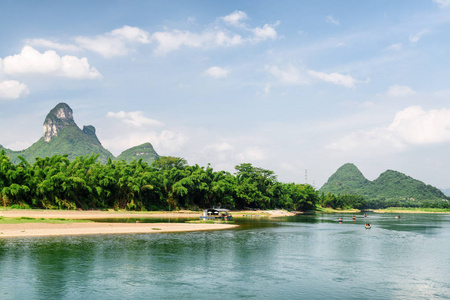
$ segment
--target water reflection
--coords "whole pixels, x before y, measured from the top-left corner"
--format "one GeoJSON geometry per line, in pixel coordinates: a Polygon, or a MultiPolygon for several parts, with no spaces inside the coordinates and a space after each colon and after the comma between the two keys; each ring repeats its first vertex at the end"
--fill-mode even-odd
{"type": "Polygon", "coordinates": [[[187,298],[206,299],[225,295],[237,298],[251,298],[274,299],[282,298],[329,299],[428,299],[439,298],[448,299],[450,292],[448,277],[450,273],[450,256],[448,252],[450,245],[450,221],[447,215],[405,215],[399,220],[393,215],[370,214],[366,217],[357,214],[354,222],[351,214],[318,215],[275,219],[263,218],[236,218],[236,223],[241,225],[240,229],[213,232],[112,235],[62,237],[16,238],[0,240],[0,275],[2,287],[2,299],[102,299],[106,298],[159,299],[187,298]],[[363,225],[368,221],[374,226],[367,231],[363,225]],[[340,217],[344,218],[342,224],[337,221],[340,217]]]}

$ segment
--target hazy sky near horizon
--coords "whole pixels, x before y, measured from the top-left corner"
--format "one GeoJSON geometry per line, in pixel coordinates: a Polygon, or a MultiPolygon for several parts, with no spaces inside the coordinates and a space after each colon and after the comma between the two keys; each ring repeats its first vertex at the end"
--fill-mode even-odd
{"type": "Polygon", "coordinates": [[[129,148],[147,142],[152,143],[158,154],[183,157],[191,164],[212,165],[214,169],[234,172],[234,165],[245,162],[274,171],[282,182],[310,183],[319,188],[338,167],[348,162],[354,163],[370,181],[389,168],[396,170],[440,188],[450,188],[450,0],[396,1],[263,1],[4,1],[0,5],[0,144],[9,149],[20,150],[28,147],[42,136],[42,125],[47,113],[61,101],[72,107],[77,126],[93,125],[103,146],[116,155],[129,148]]]}

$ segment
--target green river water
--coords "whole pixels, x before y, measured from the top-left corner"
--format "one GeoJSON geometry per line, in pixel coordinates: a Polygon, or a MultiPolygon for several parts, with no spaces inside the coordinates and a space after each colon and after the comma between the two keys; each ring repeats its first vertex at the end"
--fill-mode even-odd
{"type": "Polygon", "coordinates": [[[450,214],[401,214],[400,220],[391,214],[372,214],[365,217],[359,213],[355,222],[349,214],[332,214],[274,219],[252,217],[237,219],[240,228],[231,230],[187,233],[172,233],[19,238],[0,239],[0,299],[209,299],[220,298],[271,299],[450,299],[450,214]],[[365,222],[372,223],[372,229],[364,229],[365,222]],[[344,218],[343,224],[338,222],[339,216],[344,218]]]}

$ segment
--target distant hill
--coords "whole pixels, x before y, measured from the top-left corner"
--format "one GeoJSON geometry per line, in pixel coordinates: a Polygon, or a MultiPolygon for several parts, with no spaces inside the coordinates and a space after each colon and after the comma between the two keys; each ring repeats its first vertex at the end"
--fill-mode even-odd
{"type": "Polygon", "coordinates": [[[446,199],[446,195],[438,189],[397,171],[389,170],[382,173],[378,178],[373,181],[368,181],[354,164],[348,163],[340,167],[319,190],[324,193],[343,194],[351,194],[364,196],[368,200],[422,201],[430,201],[446,199]]]}
{"type": "Polygon", "coordinates": [[[159,156],[156,152],[153,147],[150,143],[144,143],[144,144],[137,146],[131,148],[123,152],[118,156],[117,156],[116,160],[124,160],[128,162],[130,161],[142,159],[142,160],[147,162],[151,162],[158,158],[159,156]]]}
{"type": "MultiPolygon", "coordinates": [[[[73,159],[76,157],[90,155],[93,153],[99,154],[98,162],[104,163],[110,158],[114,160],[115,158],[113,154],[103,147],[96,135],[94,126],[91,125],[83,126],[83,130],[78,127],[73,118],[73,110],[65,103],[59,103],[50,111],[46,117],[43,125],[44,129],[44,134],[40,139],[28,148],[20,151],[13,151],[5,148],[0,145],[0,149],[3,148],[13,163],[19,162],[18,156],[24,157],[28,162],[33,163],[36,157],[50,157],[54,155],[60,155],[67,154],[69,159],[73,159]]],[[[158,155],[149,142],[144,144],[130,149],[124,152],[117,158],[129,162],[136,158],[143,158],[143,161],[150,163],[158,157],[158,155]],[[135,152],[138,153],[145,153],[145,155],[135,155],[131,155],[135,152]],[[136,152],[135,148],[142,151],[136,152]]]]}

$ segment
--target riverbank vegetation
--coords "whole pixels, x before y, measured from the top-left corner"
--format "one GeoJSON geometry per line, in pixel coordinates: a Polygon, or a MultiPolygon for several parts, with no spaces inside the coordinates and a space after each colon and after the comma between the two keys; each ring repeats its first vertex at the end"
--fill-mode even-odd
{"type": "Polygon", "coordinates": [[[236,173],[232,174],[224,171],[214,171],[212,167],[189,166],[184,159],[175,157],[161,157],[150,165],[138,159],[130,163],[109,160],[105,165],[97,162],[98,155],[77,157],[72,162],[64,155],[56,155],[51,157],[39,158],[32,164],[20,156],[20,163],[14,165],[3,151],[0,154],[0,200],[2,205],[14,208],[75,209],[120,209],[144,211],[153,210],[162,210],[195,209],[210,207],[224,207],[232,209],[267,209],[282,208],[292,210],[313,210],[319,199],[318,191],[308,184],[280,183],[272,171],[255,167],[247,163],[236,166],[236,173]]]}
{"type": "Polygon", "coordinates": [[[234,209],[282,209],[300,211],[312,211],[322,208],[329,208],[341,210],[386,208],[392,206],[449,208],[448,201],[432,202],[420,202],[396,201],[381,199],[374,201],[367,201],[363,196],[350,194],[338,195],[330,193],[322,194],[311,185],[279,182],[273,171],[255,167],[251,164],[245,163],[236,166],[234,174],[223,171],[214,171],[210,165],[203,167],[196,165],[190,166],[183,158],[173,157],[160,157],[150,165],[140,160],[129,162],[108,160],[106,164],[102,164],[97,161],[98,155],[76,157],[72,162],[66,155],[59,155],[43,158],[37,158],[32,165],[21,156],[19,163],[13,164],[3,150],[0,153],[0,202],[4,207],[19,208],[63,209],[71,210],[78,209],[107,209],[139,211],[175,210],[186,209],[197,210],[202,208],[219,207],[234,209]]]}

